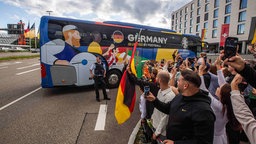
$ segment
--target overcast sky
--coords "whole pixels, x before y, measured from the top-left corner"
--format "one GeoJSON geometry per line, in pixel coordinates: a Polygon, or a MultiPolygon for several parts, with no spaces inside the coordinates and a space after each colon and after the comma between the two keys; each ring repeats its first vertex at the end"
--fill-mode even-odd
{"type": "Polygon", "coordinates": [[[6,28],[8,23],[17,23],[20,19],[27,24],[29,20],[31,26],[35,21],[36,25],[36,29],[38,28],[41,16],[49,14],[45,11],[51,10],[51,16],[66,17],[85,20],[98,21],[118,21],[127,22],[146,25],[153,26],[157,27],[170,28],[170,15],[172,11],[178,9],[185,4],[192,0],[0,0],[0,10],[1,14],[0,21],[0,28],[6,28]]]}

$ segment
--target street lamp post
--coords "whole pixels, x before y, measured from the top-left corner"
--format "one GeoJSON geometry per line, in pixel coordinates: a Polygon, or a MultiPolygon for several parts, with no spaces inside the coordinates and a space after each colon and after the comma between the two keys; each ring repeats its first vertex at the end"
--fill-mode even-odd
{"type": "Polygon", "coordinates": [[[49,10],[47,11],[46,11],[49,15],[50,17],[51,12],[54,12],[50,10],[49,10]]]}

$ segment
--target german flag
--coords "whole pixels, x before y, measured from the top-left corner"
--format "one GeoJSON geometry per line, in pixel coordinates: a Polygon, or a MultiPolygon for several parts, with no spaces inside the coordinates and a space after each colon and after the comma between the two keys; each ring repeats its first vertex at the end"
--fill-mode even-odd
{"type": "Polygon", "coordinates": [[[252,42],[250,43],[253,44],[256,42],[256,17],[252,17],[250,31],[249,30],[249,35],[248,40],[252,42]]]}
{"type": "MultiPolygon", "coordinates": [[[[116,101],[115,112],[115,116],[118,123],[118,124],[122,124],[123,123],[130,118],[131,114],[133,111],[135,103],[136,97],[135,86],[129,79],[127,73],[127,71],[126,70],[123,74],[122,78],[119,85],[116,101]]],[[[135,75],[136,73],[135,65],[134,62],[134,56],[138,42],[136,42],[133,50],[130,63],[132,71],[135,75]],[[135,73],[134,72],[135,70],[135,73]]]]}
{"type": "MultiPolygon", "coordinates": [[[[207,29],[202,29],[201,36],[201,41],[203,41],[205,40],[206,30],[207,29]]],[[[202,47],[204,47],[204,42],[202,43],[202,47]]]]}
{"type": "Polygon", "coordinates": [[[255,27],[253,38],[251,42],[251,44],[254,44],[256,41],[256,29],[255,27]]]}
{"type": "Polygon", "coordinates": [[[29,21],[28,23],[27,30],[26,28],[24,33],[25,37],[25,38],[29,38],[30,25],[29,21]]]}

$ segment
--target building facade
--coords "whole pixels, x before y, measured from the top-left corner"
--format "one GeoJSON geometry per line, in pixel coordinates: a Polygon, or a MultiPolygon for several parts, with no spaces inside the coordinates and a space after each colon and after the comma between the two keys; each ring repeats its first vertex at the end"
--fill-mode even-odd
{"type": "Polygon", "coordinates": [[[222,37],[226,37],[228,36],[233,37],[237,37],[239,40],[239,53],[247,53],[247,46],[250,42],[249,36],[253,33],[254,34],[256,18],[256,0],[192,0],[191,2],[185,5],[179,9],[171,13],[171,28],[177,32],[197,35],[201,37],[204,37],[203,40],[209,43],[208,48],[209,51],[218,51],[220,46],[222,46],[221,41],[223,41],[222,37]],[[227,29],[225,31],[224,25],[227,29]]]}

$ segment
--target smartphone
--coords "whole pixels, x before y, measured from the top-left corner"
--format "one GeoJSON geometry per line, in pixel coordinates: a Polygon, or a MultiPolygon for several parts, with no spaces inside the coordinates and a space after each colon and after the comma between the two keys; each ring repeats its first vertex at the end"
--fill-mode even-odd
{"type": "Polygon", "coordinates": [[[207,56],[204,56],[204,61],[206,65],[207,62],[207,56]]]}
{"type": "Polygon", "coordinates": [[[225,42],[224,51],[224,56],[225,60],[226,58],[230,58],[236,55],[237,50],[238,38],[236,37],[227,37],[225,42]]]}
{"type": "Polygon", "coordinates": [[[148,86],[144,86],[144,96],[148,96],[150,91],[150,87],[148,86]]]}

